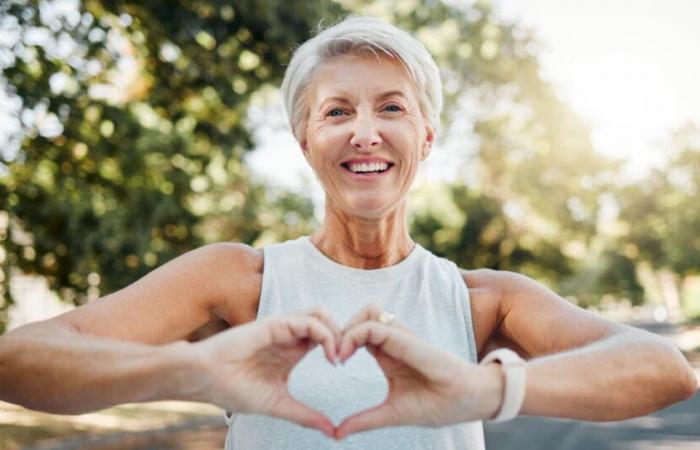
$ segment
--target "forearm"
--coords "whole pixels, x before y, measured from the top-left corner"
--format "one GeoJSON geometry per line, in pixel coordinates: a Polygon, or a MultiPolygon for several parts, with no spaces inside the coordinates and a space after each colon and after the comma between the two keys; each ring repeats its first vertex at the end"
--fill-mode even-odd
{"type": "Polygon", "coordinates": [[[620,420],[645,415],[693,395],[697,382],[693,371],[679,350],[669,342],[642,331],[636,332],[624,332],[581,348],[565,352],[532,359],[526,364],[527,378],[526,392],[521,414],[570,418],[598,421],[620,420]]]}
{"type": "Polygon", "coordinates": [[[65,329],[36,326],[31,325],[0,337],[0,399],[33,409],[58,414],[79,414],[123,403],[163,400],[198,400],[196,388],[189,378],[197,370],[195,361],[188,357],[189,344],[183,341],[161,346],[155,346],[88,336],[65,329]]]}

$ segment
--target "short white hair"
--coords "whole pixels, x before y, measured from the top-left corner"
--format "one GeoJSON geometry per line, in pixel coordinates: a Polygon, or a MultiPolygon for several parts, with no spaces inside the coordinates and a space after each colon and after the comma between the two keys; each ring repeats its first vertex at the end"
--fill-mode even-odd
{"type": "Polygon", "coordinates": [[[439,129],[441,111],[443,102],[442,93],[442,85],[438,68],[433,58],[423,44],[406,32],[377,18],[365,17],[350,17],[321,31],[314,37],[308,40],[295,51],[285,74],[281,89],[286,110],[294,136],[300,143],[304,134],[303,128],[308,117],[307,91],[315,73],[322,65],[337,56],[370,52],[376,54],[381,53],[397,59],[404,65],[417,88],[421,110],[435,131],[439,129]]]}

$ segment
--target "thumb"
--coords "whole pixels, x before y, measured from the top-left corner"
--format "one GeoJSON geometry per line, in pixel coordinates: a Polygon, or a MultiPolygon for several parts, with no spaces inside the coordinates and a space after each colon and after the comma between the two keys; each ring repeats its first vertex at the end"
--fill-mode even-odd
{"type": "Polygon", "coordinates": [[[335,437],[339,440],[343,439],[351,434],[379,428],[387,426],[398,425],[399,423],[393,408],[386,402],[372,408],[362,411],[347,418],[338,426],[335,437]]]}
{"type": "Polygon", "coordinates": [[[329,437],[334,437],[334,425],[325,415],[318,411],[311,408],[295,399],[289,394],[282,398],[268,414],[275,417],[287,420],[308,428],[318,429],[329,437]]]}

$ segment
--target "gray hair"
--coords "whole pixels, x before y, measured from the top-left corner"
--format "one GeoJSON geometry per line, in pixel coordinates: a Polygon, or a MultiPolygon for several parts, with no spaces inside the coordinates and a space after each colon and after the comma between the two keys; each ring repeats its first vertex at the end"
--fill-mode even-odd
{"type": "Polygon", "coordinates": [[[405,67],[418,90],[421,109],[436,133],[439,127],[442,104],[442,85],[438,68],[434,60],[422,43],[408,33],[377,18],[365,17],[351,17],[325,29],[299,47],[295,52],[285,73],[281,89],[286,110],[294,136],[300,143],[303,136],[303,126],[308,116],[308,107],[306,95],[314,74],[322,65],[337,56],[370,52],[376,55],[380,52],[399,60],[405,67]]]}

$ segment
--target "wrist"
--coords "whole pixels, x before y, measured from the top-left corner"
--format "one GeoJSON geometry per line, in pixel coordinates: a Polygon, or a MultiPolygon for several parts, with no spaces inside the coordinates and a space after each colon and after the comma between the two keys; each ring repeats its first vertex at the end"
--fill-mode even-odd
{"type": "Polygon", "coordinates": [[[206,386],[206,363],[195,345],[186,341],[176,341],[162,347],[162,363],[167,369],[168,376],[164,378],[161,390],[158,394],[159,398],[153,400],[175,400],[201,402],[209,402],[206,386]]]}
{"type": "Polygon", "coordinates": [[[479,366],[483,373],[481,377],[483,381],[481,392],[483,397],[481,401],[483,414],[482,415],[482,420],[491,420],[495,418],[500,410],[503,399],[505,387],[505,379],[503,371],[499,363],[491,362],[479,366]]]}

